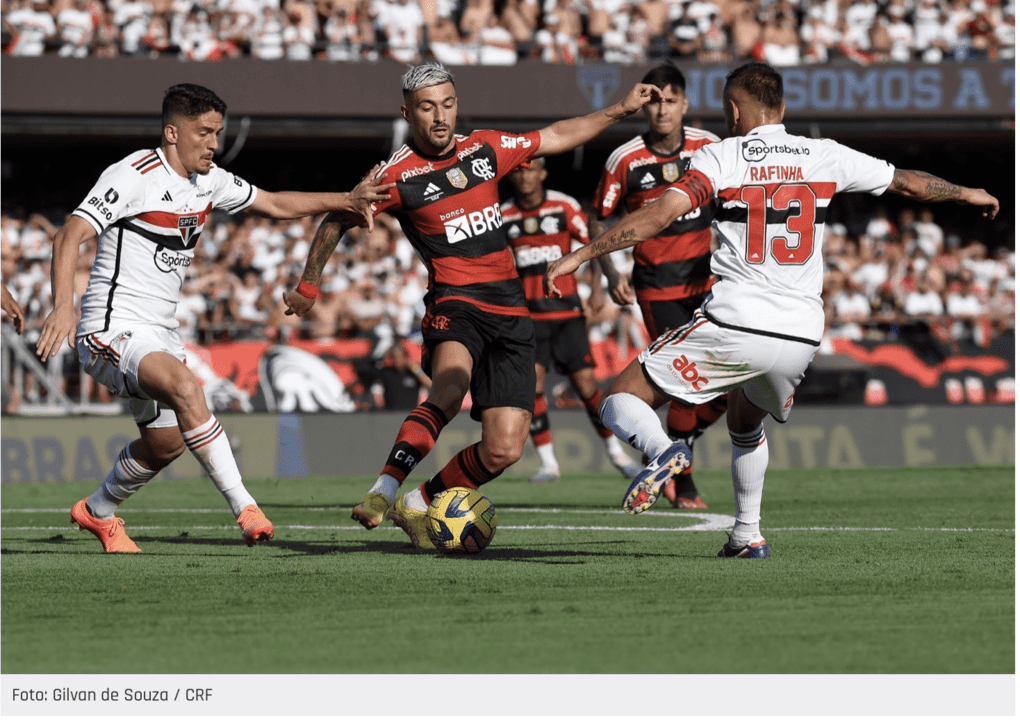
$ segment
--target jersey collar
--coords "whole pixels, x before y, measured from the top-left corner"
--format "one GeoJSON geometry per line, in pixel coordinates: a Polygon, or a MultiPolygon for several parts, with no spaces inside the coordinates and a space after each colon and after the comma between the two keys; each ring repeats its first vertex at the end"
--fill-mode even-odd
{"type": "Polygon", "coordinates": [[[764,135],[785,132],[785,124],[767,124],[759,126],[748,132],[746,136],[764,135]]]}

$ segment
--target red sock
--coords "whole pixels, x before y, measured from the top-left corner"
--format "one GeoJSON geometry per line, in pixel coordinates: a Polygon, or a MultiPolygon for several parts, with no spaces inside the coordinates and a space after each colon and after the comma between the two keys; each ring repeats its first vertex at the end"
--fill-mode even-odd
{"type": "Polygon", "coordinates": [[[598,435],[605,439],[613,436],[613,432],[604,426],[601,421],[599,415],[599,408],[603,395],[600,389],[596,389],[595,394],[583,401],[586,410],[590,420],[598,435]]]}
{"type": "Polygon", "coordinates": [[[438,406],[426,401],[413,410],[407,417],[399,430],[394,444],[381,473],[393,476],[401,483],[411,471],[432,449],[440,433],[448,422],[446,416],[438,406]]]}
{"type": "Polygon", "coordinates": [[[498,476],[501,472],[493,473],[484,466],[480,457],[479,448],[481,443],[477,443],[466,448],[459,453],[435,476],[420,486],[426,501],[430,503],[434,497],[445,490],[457,487],[465,487],[475,489],[498,476]]]}
{"type": "Polygon", "coordinates": [[[530,428],[530,434],[536,446],[549,445],[552,441],[547,402],[544,393],[537,393],[535,399],[535,407],[530,428]]]}

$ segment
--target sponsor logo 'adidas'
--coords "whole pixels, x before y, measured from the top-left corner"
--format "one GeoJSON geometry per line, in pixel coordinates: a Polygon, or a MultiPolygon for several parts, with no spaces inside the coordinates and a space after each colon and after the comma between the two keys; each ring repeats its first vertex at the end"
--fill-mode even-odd
{"type": "Polygon", "coordinates": [[[640,184],[644,187],[649,187],[654,185],[656,181],[654,176],[649,172],[644,175],[641,179],[640,184]]]}
{"type": "Polygon", "coordinates": [[[173,200],[171,195],[169,191],[165,192],[161,199],[166,202],[172,202],[173,200]]]}

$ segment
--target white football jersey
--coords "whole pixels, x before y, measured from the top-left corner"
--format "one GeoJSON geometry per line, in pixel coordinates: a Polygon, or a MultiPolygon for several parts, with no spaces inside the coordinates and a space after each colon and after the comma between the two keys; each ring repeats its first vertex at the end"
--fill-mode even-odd
{"type": "Polygon", "coordinates": [[[832,140],[807,138],[788,134],[783,125],[762,125],[742,137],[734,137],[702,147],[692,158],[686,174],[671,190],[687,194],[697,208],[715,196],[721,202],[715,221],[722,245],[712,255],[711,268],[717,279],[704,311],[719,323],[754,332],[776,334],[817,344],[823,336],[824,314],[822,301],[824,220],[831,199],[837,192],[867,192],[879,196],[890,186],[895,169],[891,164],[851,149],[832,140]]]}
{"type": "Polygon", "coordinates": [[[84,202],[72,213],[90,222],[100,234],[97,253],[81,308],[78,335],[104,331],[117,321],[151,324],[173,329],[178,326],[175,311],[187,270],[193,260],[195,247],[213,209],[217,207],[234,214],[255,201],[258,188],[214,165],[206,175],[195,173],[189,178],[182,177],[171,169],[160,149],[137,151],[106,169],[84,202]]]}

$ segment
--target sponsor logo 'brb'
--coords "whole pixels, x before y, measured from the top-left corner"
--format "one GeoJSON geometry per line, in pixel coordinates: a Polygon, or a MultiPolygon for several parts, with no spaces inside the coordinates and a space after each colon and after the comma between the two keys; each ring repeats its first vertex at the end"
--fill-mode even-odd
{"type": "Polygon", "coordinates": [[[499,229],[502,225],[502,218],[498,202],[480,211],[471,212],[444,222],[448,243],[453,244],[481,235],[486,232],[499,229]]]}

